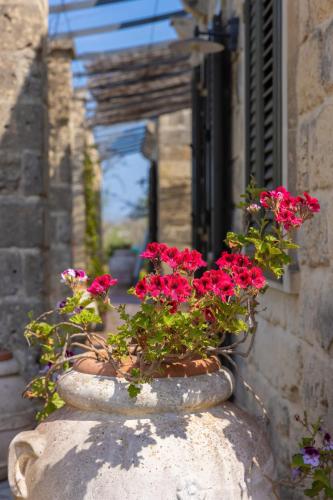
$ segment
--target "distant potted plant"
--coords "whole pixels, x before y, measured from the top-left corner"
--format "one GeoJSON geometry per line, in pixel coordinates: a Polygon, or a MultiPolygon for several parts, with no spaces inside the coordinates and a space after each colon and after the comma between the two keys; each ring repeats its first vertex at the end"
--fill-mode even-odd
{"type": "MultiPolygon", "coordinates": [[[[144,481],[142,498],[187,498],[187,491],[213,491],[211,498],[239,498],[239,487],[246,492],[244,498],[269,499],[271,484],[264,478],[273,466],[269,450],[258,428],[234,407],[217,404],[229,398],[233,389],[233,376],[220,364],[221,357],[236,365],[231,357],[235,354],[245,357],[249,354],[255,337],[258,296],[267,290],[266,272],[280,278],[291,259],[287,252],[297,247],[292,238],[292,232],[320,210],[318,200],[306,194],[294,198],[283,186],[265,193],[250,184],[242,204],[246,220],[246,231],[242,234],[228,232],[226,242],[230,251],[224,251],[211,269],[196,277],[195,273],[207,265],[197,250],[179,250],[161,243],[150,243],[141,256],[151,261],[154,271],[141,279],[130,292],[140,299],[141,305],[137,313],[129,317],[125,305],[118,308],[123,324],[106,338],[91,331],[91,324],[101,321],[93,305],[100,302],[112,308],[107,292],[118,282],[109,275],[98,276],[86,287],[88,278],[82,270],[66,270],[61,277],[73,292],[58,305],[59,322],[51,325],[47,320],[50,313],[30,322],[26,329],[26,336],[31,344],[39,343],[42,351],[41,361],[46,367],[45,372],[32,381],[27,388],[26,397],[45,399],[45,406],[38,416],[41,420],[66,403],[70,405],[45,422],[52,444],[58,428],[56,422],[61,420],[68,436],[75,431],[73,425],[63,421],[75,422],[85,435],[93,433],[91,422],[97,419],[107,435],[106,440],[115,439],[114,449],[110,444],[102,458],[98,454],[102,448],[91,450],[92,460],[109,460],[112,469],[110,487],[119,487],[119,493],[107,498],[120,499],[121,483],[130,499],[139,498],[127,481],[126,474],[113,469],[118,464],[128,471],[130,462],[138,462],[138,451],[155,444],[165,473],[159,472],[150,480],[160,488],[166,476],[171,482],[165,496],[152,496],[142,470],[154,471],[153,457],[143,452],[144,467],[139,474],[138,482],[144,481]],[[194,459],[192,476],[188,480],[190,455],[185,442],[178,449],[169,449],[170,456],[180,453],[175,466],[165,462],[171,437],[178,428],[182,438],[192,443],[194,459]],[[205,449],[215,438],[215,446],[229,449],[230,463],[223,458],[207,459],[205,449]],[[250,467],[254,452],[259,463],[266,464],[260,476],[248,482],[242,471],[250,467]],[[191,422],[199,425],[200,415],[207,430],[198,438],[196,430],[184,422],[183,412],[189,413],[191,422]],[[244,463],[241,467],[236,442],[242,449],[244,463]],[[139,444],[134,436],[143,434],[144,444],[139,444]],[[87,412],[84,420],[76,413],[79,409],[87,412]],[[214,486],[208,467],[217,475],[214,486]],[[231,434],[222,432],[224,425],[230,426],[231,434]],[[169,272],[163,274],[162,265],[168,266],[169,272]],[[108,417],[97,416],[96,411],[104,412],[108,417]],[[248,342],[247,350],[239,348],[248,342]],[[111,427],[105,430],[106,420],[111,427]],[[227,481],[228,474],[235,477],[227,481]],[[118,451],[123,458],[116,457],[118,451]]],[[[36,490],[31,482],[25,486],[32,491],[34,500],[39,500],[46,490],[36,490]]],[[[16,459],[21,437],[11,445],[13,465],[16,459]]],[[[74,499],[88,498],[78,491],[70,490],[67,494],[74,499]]],[[[73,446],[82,446],[75,437],[68,449],[69,457],[73,446]]],[[[42,460],[37,468],[40,473],[46,465],[42,460]]],[[[58,461],[60,450],[54,452],[54,464],[58,461]]],[[[68,465],[65,460],[59,470],[63,473],[68,465]]],[[[32,448],[34,437],[26,436],[32,448]]],[[[15,483],[15,471],[10,480],[15,483]]],[[[62,495],[53,498],[68,498],[62,495]]]]}

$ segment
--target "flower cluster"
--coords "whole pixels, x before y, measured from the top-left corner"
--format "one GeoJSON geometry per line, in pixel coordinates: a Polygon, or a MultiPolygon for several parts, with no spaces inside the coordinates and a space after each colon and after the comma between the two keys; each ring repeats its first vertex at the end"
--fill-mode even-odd
{"type": "Polygon", "coordinates": [[[175,247],[168,247],[167,244],[154,242],[148,244],[146,250],[141,255],[141,257],[149,259],[155,264],[165,263],[174,270],[183,271],[190,273],[194,273],[198,268],[207,266],[207,263],[203,260],[200,252],[186,248],[182,252],[175,247]]]}
{"type": "Polygon", "coordinates": [[[237,287],[240,289],[252,289],[252,293],[256,293],[265,286],[266,282],[262,270],[254,265],[250,258],[239,253],[231,254],[227,252],[223,252],[220,257],[216,262],[220,270],[206,271],[201,278],[195,279],[193,284],[198,295],[202,296],[208,293],[211,293],[220,297],[225,302],[227,298],[234,295],[237,287]]]}
{"type": "Polygon", "coordinates": [[[110,274],[105,274],[95,278],[92,283],[87,289],[87,290],[91,295],[96,296],[102,296],[108,293],[109,289],[113,286],[117,284],[118,280],[113,278],[110,274]]]}
{"type": "Polygon", "coordinates": [[[174,273],[174,274],[162,276],[157,274],[146,277],[138,282],[135,288],[136,295],[142,300],[150,297],[157,298],[163,301],[181,303],[186,301],[191,294],[191,288],[186,278],[178,273],[174,273]]]}
{"type": "Polygon", "coordinates": [[[320,206],[318,200],[312,197],[305,191],[302,196],[293,197],[282,185],[274,190],[262,192],[260,196],[260,204],[265,208],[273,211],[276,222],[282,225],[286,231],[291,229],[300,227],[304,221],[312,218],[313,214],[320,211],[320,206]]]}
{"type": "Polygon", "coordinates": [[[325,494],[319,498],[333,498],[333,488],[331,476],[333,469],[333,441],[331,435],[323,429],[321,417],[314,423],[309,423],[306,412],[305,411],[303,419],[297,414],[294,419],[301,424],[306,431],[307,436],[302,438],[299,444],[300,449],[299,453],[293,455],[291,467],[292,467],[291,475],[293,480],[297,480],[298,484],[304,484],[304,492],[306,497],[317,497],[321,492],[325,494]]]}
{"type": "Polygon", "coordinates": [[[88,277],[85,271],[81,269],[74,269],[70,268],[65,270],[61,273],[61,280],[62,282],[70,285],[75,283],[87,281],[88,277]]]}

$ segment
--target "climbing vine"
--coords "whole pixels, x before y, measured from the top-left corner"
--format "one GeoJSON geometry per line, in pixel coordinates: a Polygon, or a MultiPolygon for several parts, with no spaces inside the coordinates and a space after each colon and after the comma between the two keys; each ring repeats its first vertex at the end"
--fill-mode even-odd
{"type": "Polygon", "coordinates": [[[85,250],[87,261],[87,271],[89,275],[93,276],[101,274],[104,272],[104,263],[101,237],[100,206],[100,195],[94,186],[95,178],[94,165],[88,150],[86,149],[84,157],[84,164],[83,177],[84,187],[85,209],[85,217],[86,221],[85,230],[85,250]]]}

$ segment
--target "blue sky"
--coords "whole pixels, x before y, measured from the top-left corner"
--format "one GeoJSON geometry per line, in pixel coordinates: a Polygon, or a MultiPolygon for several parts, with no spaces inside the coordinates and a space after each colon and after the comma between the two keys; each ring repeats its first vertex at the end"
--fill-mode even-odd
{"type": "MultiPolygon", "coordinates": [[[[147,17],[177,10],[182,8],[181,0],[126,0],[128,1],[82,10],[78,10],[66,13],[50,15],[49,22],[49,28],[50,34],[66,32],[70,30],[103,25],[147,17]]],[[[118,161],[113,161],[111,167],[104,164],[105,174],[103,178],[103,216],[105,220],[118,221],[127,215],[132,204],[142,196],[143,189],[139,182],[142,178],[147,177],[148,169],[148,162],[139,154],[131,154],[118,161]]],[[[75,46],[77,54],[96,51],[114,50],[172,39],[176,36],[168,21],[114,32],[91,36],[75,38],[75,46]]],[[[81,61],[73,61],[73,72],[83,71],[84,67],[81,61]]],[[[48,4],[53,5],[72,2],[74,0],[50,0],[48,4]]],[[[85,79],[74,79],[74,86],[85,85],[85,79]]],[[[126,124],[121,128],[125,129],[137,124],[126,124]]]]}

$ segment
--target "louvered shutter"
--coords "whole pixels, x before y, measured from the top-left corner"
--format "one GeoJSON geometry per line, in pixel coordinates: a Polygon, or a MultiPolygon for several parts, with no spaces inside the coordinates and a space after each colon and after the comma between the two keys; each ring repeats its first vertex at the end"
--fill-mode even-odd
{"type": "Polygon", "coordinates": [[[245,4],[246,14],[246,148],[247,181],[253,175],[258,185],[269,189],[275,187],[281,183],[281,51],[281,0],[247,0],[245,4]]]}

